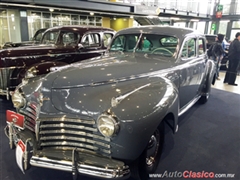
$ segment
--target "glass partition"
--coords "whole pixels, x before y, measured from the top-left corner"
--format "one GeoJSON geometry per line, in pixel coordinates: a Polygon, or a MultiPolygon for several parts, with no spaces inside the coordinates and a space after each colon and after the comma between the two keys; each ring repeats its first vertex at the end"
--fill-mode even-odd
{"type": "Polygon", "coordinates": [[[35,32],[42,27],[41,24],[41,16],[42,16],[41,12],[37,12],[33,11],[34,12],[28,12],[28,23],[29,37],[31,38],[33,37],[35,32]]]}
{"type": "Polygon", "coordinates": [[[90,16],[84,15],[70,14],[66,14],[51,12],[44,12],[28,11],[28,18],[29,36],[32,37],[38,29],[44,28],[48,28],[61,25],[91,25],[102,26],[102,17],[90,16]]]}
{"type": "Polygon", "coordinates": [[[15,10],[9,10],[7,11],[8,17],[8,24],[9,22],[8,26],[10,34],[10,38],[11,42],[19,42],[21,41],[20,28],[20,16],[19,11],[15,10]]]}
{"type": "Polygon", "coordinates": [[[1,47],[7,42],[19,42],[21,41],[20,28],[20,15],[18,10],[4,9],[1,9],[0,12],[0,47],[1,47]]]}
{"type": "Polygon", "coordinates": [[[220,21],[219,25],[219,29],[218,33],[224,34],[225,35],[227,31],[228,22],[230,21],[220,21]]]}
{"type": "Polygon", "coordinates": [[[8,29],[7,15],[7,11],[5,10],[1,10],[0,13],[0,43],[1,47],[4,43],[11,41],[10,40],[8,29]]]}

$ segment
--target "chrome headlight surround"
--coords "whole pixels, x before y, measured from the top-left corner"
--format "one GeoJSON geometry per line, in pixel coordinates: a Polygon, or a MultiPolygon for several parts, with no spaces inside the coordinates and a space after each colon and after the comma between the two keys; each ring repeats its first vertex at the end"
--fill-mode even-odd
{"type": "Polygon", "coordinates": [[[25,75],[26,80],[27,79],[32,78],[37,76],[37,74],[38,70],[34,67],[30,67],[32,68],[28,69],[25,75]]]}
{"type": "Polygon", "coordinates": [[[25,99],[22,91],[20,87],[19,89],[16,89],[13,93],[11,99],[12,97],[12,102],[14,107],[18,109],[24,107],[26,105],[26,101],[25,99]]]}
{"type": "Polygon", "coordinates": [[[115,116],[108,114],[102,114],[98,117],[97,121],[97,125],[98,129],[103,136],[108,137],[112,137],[116,135],[117,135],[118,132],[120,128],[119,122],[118,124],[117,119],[115,116]]]}

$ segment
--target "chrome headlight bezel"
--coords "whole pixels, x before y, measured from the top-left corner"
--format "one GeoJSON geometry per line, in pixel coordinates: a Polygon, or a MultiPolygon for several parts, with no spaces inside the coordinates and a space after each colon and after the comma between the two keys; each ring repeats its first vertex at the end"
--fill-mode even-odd
{"type": "Polygon", "coordinates": [[[19,89],[16,89],[12,95],[11,97],[12,101],[14,107],[18,109],[24,107],[26,104],[26,100],[22,91],[20,87],[19,89]]]}
{"type": "Polygon", "coordinates": [[[25,75],[25,79],[29,79],[37,76],[37,74],[38,70],[34,67],[30,67],[32,68],[28,69],[25,75]]]}
{"type": "Polygon", "coordinates": [[[120,127],[120,125],[116,117],[112,115],[108,114],[102,114],[98,117],[97,122],[97,127],[99,131],[103,136],[107,137],[111,137],[116,136],[119,131],[120,127]]]}

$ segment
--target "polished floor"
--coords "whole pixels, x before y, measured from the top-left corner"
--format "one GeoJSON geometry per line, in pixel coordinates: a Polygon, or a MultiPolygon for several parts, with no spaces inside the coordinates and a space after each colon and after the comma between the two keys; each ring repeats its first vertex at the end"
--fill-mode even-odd
{"type": "Polygon", "coordinates": [[[235,93],[240,94],[240,75],[238,75],[236,80],[235,83],[239,85],[238,86],[234,86],[226,84],[223,83],[223,82],[225,75],[226,71],[220,71],[219,77],[220,75],[220,80],[216,80],[215,84],[211,87],[214,88],[226,91],[235,93]]]}

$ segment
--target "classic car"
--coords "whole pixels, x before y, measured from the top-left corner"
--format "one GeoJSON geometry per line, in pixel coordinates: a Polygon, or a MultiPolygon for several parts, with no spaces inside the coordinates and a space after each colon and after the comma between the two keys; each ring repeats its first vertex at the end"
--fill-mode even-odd
{"type": "Polygon", "coordinates": [[[44,28],[37,30],[34,35],[31,39],[30,41],[16,42],[8,42],[3,45],[3,49],[15,47],[26,46],[34,45],[35,44],[39,44],[41,40],[43,34],[47,29],[48,28],[44,28]]]}
{"type": "Polygon", "coordinates": [[[106,51],[108,44],[115,33],[115,31],[111,29],[102,27],[94,26],[79,26],[62,26],[50,28],[46,30],[43,36],[39,45],[22,47],[5,49],[0,50],[0,95],[5,95],[9,98],[10,91],[13,91],[17,85],[21,82],[23,78],[30,78],[35,76],[44,74],[48,73],[51,67],[64,65],[90,58],[100,56],[106,51]]]}
{"type": "Polygon", "coordinates": [[[149,173],[154,173],[158,165],[163,148],[165,123],[172,128],[173,133],[178,132],[178,117],[188,110],[196,102],[207,103],[216,70],[214,62],[206,57],[206,40],[204,35],[191,29],[162,26],[142,26],[122,30],[116,33],[111,42],[107,52],[104,56],[98,57],[58,68],[44,76],[33,78],[17,87],[12,96],[12,101],[16,111],[6,110],[7,121],[5,132],[9,139],[10,148],[18,148],[16,156],[20,168],[24,171],[33,166],[49,168],[72,172],[74,180],[80,174],[99,178],[114,179],[126,179],[130,176],[139,180],[145,180],[149,178],[149,173]]]}

